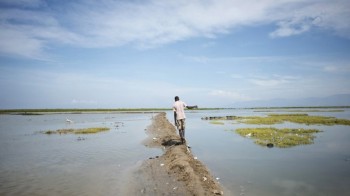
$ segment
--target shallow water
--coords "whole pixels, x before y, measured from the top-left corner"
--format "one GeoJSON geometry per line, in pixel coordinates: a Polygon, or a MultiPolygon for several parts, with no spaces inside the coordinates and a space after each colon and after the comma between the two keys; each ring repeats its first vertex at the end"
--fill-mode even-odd
{"type": "MultiPolygon", "coordinates": [[[[257,145],[249,138],[245,138],[234,132],[235,128],[248,127],[261,127],[266,125],[259,125],[234,124],[233,121],[223,121],[225,125],[210,124],[209,121],[201,120],[200,117],[211,116],[221,116],[232,115],[241,116],[252,115],[256,116],[261,115],[267,115],[268,113],[255,112],[252,110],[219,110],[221,111],[192,112],[187,114],[187,129],[186,136],[195,155],[209,167],[215,177],[219,177],[219,182],[234,195],[260,195],[258,196],[278,195],[350,195],[350,126],[329,126],[317,125],[309,126],[300,124],[288,123],[273,125],[267,125],[267,127],[273,126],[279,128],[285,127],[306,128],[316,128],[324,132],[317,133],[313,144],[300,146],[289,148],[268,148],[257,145]]],[[[345,112],[310,112],[309,115],[317,115],[332,116],[341,118],[350,119],[350,112],[347,108],[345,112]]]]}
{"type": "MultiPolygon", "coordinates": [[[[151,124],[152,114],[146,114],[108,113],[109,114],[53,114],[36,116],[0,115],[0,195],[117,195],[122,192],[123,179],[131,168],[137,166],[144,160],[161,154],[161,150],[148,148],[142,145],[141,141],[147,137],[144,130],[151,124]],[[46,135],[38,131],[53,130],[64,128],[105,127],[111,127],[109,132],[87,135],[46,135]],[[75,123],[66,123],[66,118],[72,119],[75,123]]],[[[230,121],[225,121],[225,125],[214,125],[200,117],[234,115],[240,116],[257,115],[266,115],[266,112],[254,112],[254,110],[217,110],[213,111],[187,111],[186,137],[192,148],[193,154],[209,168],[214,176],[219,178],[219,182],[234,195],[350,195],[350,126],[311,126],[289,123],[274,125],[274,127],[317,128],[324,132],[317,133],[313,144],[282,149],[278,148],[267,148],[256,145],[251,139],[242,137],[234,132],[234,129],[242,127],[256,127],[257,125],[234,124],[230,121]]],[[[350,110],[346,108],[345,112],[310,112],[309,115],[318,115],[331,116],[350,119],[350,110]]],[[[173,117],[172,112],[168,112],[167,117],[172,123],[173,117]]]]}
{"type": "Polygon", "coordinates": [[[161,154],[159,150],[146,148],[140,143],[146,136],[144,129],[151,124],[152,114],[51,114],[49,115],[30,116],[10,115],[0,115],[0,195],[115,195],[122,191],[122,187],[118,186],[123,180],[125,173],[128,169],[151,156],[161,154]],[[110,131],[96,134],[84,135],[49,135],[38,133],[40,131],[53,130],[65,128],[82,128],[85,127],[111,127],[110,131]],[[66,123],[66,117],[74,121],[74,123],[66,123]]]}

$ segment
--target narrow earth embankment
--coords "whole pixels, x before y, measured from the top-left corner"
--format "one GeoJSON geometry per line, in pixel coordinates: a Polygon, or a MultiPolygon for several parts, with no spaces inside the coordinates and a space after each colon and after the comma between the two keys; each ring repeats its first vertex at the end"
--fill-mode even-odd
{"type": "Polygon", "coordinates": [[[192,155],[191,151],[187,146],[180,143],[180,139],[175,128],[167,119],[165,113],[160,113],[154,117],[152,124],[146,130],[149,136],[145,141],[144,144],[149,147],[163,148],[164,154],[160,156],[152,157],[141,164],[141,167],[136,170],[133,175],[132,184],[128,189],[128,193],[131,195],[223,195],[223,191],[219,184],[210,174],[207,168],[198,160],[192,155]]]}

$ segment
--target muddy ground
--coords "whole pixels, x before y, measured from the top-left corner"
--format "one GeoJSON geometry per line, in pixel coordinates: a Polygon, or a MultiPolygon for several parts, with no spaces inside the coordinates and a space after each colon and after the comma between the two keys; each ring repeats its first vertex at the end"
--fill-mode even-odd
{"type": "Polygon", "coordinates": [[[165,113],[160,113],[153,118],[153,122],[146,130],[149,136],[144,142],[145,146],[160,148],[165,152],[161,156],[151,157],[143,162],[139,168],[135,169],[129,181],[126,185],[124,193],[127,195],[224,195],[221,187],[217,180],[211,176],[207,168],[191,153],[191,149],[181,143],[176,129],[168,120],[165,113]]]}

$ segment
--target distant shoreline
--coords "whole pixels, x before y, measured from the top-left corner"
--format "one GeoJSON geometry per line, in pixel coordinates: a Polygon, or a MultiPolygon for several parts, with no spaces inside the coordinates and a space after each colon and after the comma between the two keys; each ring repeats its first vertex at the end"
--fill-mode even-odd
{"type": "MultiPolygon", "coordinates": [[[[54,109],[0,109],[0,114],[4,114],[27,115],[35,115],[46,114],[55,113],[53,114],[62,113],[76,114],[85,113],[111,113],[115,112],[136,113],[149,113],[163,111],[171,111],[171,108],[118,108],[114,109],[100,108],[91,109],[67,108],[58,108],[54,109]]],[[[205,108],[191,109],[194,110],[215,110],[238,109],[311,109],[323,109],[346,108],[350,108],[350,106],[310,106],[304,107],[306,106],[299,107],[301,106],[297,106],[293,107],[258,107],[236,108],[205,108]]]]}

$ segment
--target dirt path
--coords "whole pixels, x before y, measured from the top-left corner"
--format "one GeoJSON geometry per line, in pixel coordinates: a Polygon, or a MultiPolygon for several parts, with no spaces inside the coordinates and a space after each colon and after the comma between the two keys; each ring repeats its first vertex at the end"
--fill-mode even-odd
{"type": "Polygon", "coordinates": [[[154,147],[163,149],[164,153],[162,156],[152,157],[148,160],[144,161],[139,168],[135,171],[131,180],[133,183],[129,184],[126,194],[131,195],[223,195],[222,189],[219,184],[210,174],[207,168],[198,160],[194,157],[186,145],[180,144],[180,139],[175,128],[167,119],[165,113],[160,113],[154,117],[153,122],[146,130],[150,137],[143,143],[149,147],[154,147]]]}

